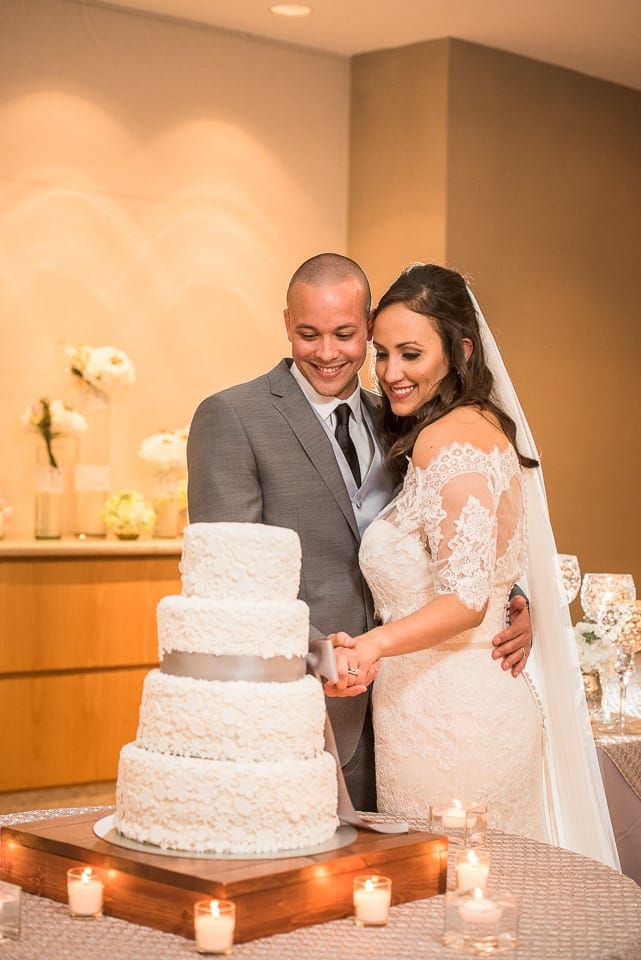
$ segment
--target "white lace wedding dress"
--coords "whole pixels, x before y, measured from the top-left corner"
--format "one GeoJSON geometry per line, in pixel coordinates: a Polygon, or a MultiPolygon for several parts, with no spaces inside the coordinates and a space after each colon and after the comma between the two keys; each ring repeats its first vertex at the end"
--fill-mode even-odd
{"type": "Polygon", "coordinates": [[[516,679],[491,658],[491,638],[503,628],[509,592],[524,568],[525,535],[521,471],[513,446],[485,451],[468,443],[456,442],[440,450],[424,470],[410,463],[401,492],[365,531],[359,559],[383,623],[412,613],[437,595],[453,594],[469,608],[480,610],[489,603],[482,624],[431,649],[384,659],[373,690],[378,802],[380,811],[405,816],[426,817],[429,803],[458,799],[488,802],[491,827],[541,840],[549,840],[543,785],[543,724],[539,704],[525,675],[516,679]]]}

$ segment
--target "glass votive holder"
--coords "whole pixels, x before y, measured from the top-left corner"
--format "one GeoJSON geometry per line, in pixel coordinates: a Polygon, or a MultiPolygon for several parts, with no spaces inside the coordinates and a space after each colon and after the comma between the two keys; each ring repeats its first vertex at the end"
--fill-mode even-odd
{"type": "Polygon", "coordinates": [[[478,802],[470,803],[454,800],[432,805],[430,813],[430,831],[447,836],[451,846],[466,848],[484,848],[487,844],[487,804],[478,802]]]}
{"type": "Polygon", "coordinates": [[[18,940],[20,936],[20,904],[21,888],[16,885],[0,881],[0,939],[18,940]]]}
{"type": "Polygon", "coordinates": [[[485,955],[501,951],[514,950],[518,942],[518,899],[515,895],[508,893],[485,894],[479,887],[473,890],[448,892],[445,896],[444,939],[445,945],[461,951],[485,955]]]}
{"type": "Polygon", "coordinates": [[[490,855],[487,850],[477,849],[467,849],[455,852],[456,889],[460,891],[467,891],[479,888],[484,891],[486,887],[490,868],[490,855]]]}
{"type": "Polygon", "coordinates": [[[69,911],[71,916],[78,919],[93,919],[102,916],[104,885],[101,871],[95,867],[81,866],[72,868],[67,871],[67,891],[69,911]]]}
{"type": "Polygon", "coordinates": [[[375,926],[383,926],[387,925],[390,904],[392,883],[390,878],[378,875],[355,877],[353,883],[353,896],[354,918],[356,925],[360,927],[375,926]]]}
{"type": "Polygon", "coordinates": [[[196,948],[199,953],[228,955],[232,952],[234,933],[236,921],[236,904],[229,900],[214,900],[197,901],[194,907],[194,919],[196,948]]]}

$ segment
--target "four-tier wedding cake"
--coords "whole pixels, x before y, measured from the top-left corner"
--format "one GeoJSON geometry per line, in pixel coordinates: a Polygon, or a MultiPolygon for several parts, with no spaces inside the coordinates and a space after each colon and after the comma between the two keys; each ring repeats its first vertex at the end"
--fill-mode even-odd
{"type": "Polygon", "coordinates": [[[266,525],[243,523],[197,523],[186,527],[181,565],[182,594],[161,599],[157,612],[160,667],[145,677],[137,739],[122,749],[117,782],[116,827],[125,837],[170,849],[227,854],[259,854],[319,845],[331,838],[337,826],[337,776],[334,758],[324,750],[325,700],[320,682],[304,672],[309,630],[309,610],[297,597],[301,562],[300,542],[295,531],[266,525]]]}

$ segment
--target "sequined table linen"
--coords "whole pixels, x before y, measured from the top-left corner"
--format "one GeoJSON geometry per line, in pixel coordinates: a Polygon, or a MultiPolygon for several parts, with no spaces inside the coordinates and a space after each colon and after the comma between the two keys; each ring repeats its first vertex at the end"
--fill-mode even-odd
{"type": "MultiPolygon", "coordinates": [[[[560,849],[492,831],[488,841],[492,859],[490,889],[510,891],[521,897],[519,945],[509,957],[522,960],[641,960],[641,889],[633,881],[595,862],[560,849]]],[[[340,920],[234,946],[233,957],[243,960],[452,960],[458,955],[441,943],[445,899],[440,896],[392,907],[387,928],[357,929],[351,919],[340,920]]],[[[178,960],[197,957],[193,941],[105,916],[97,921],[81,922],[70,919],[65,905],[23,893],[22,933],[19,942],[0,941],[0,960],[103,960],[122,956],[134,960],[178,960]]],[[[84,808],[0,816],[0,826],[88,811],[84,808]]],[[[449,862],[448,889],[454,888],[453,864],[449,862]]],[[[412,826],[419,829],[425,824],[413,822],[412,826]]]]}

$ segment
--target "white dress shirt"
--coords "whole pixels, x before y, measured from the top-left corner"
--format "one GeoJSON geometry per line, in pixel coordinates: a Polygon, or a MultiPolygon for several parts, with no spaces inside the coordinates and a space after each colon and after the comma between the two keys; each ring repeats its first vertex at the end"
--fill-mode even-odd
{"type": "Polygon", "coordinates": [[[291,372],[317,416],[329,426],[331,433],[335,434],[336,422],[334,412],[339,405],[345,403],[349,405],[352,412],[348,425],[350,435],[357,452],[361,474],[364,479],[371,464],[373,453],[373,442],[363,414],[360,392],[360,381],[351,396],[344,399],[333,397],[326,397],[319,394],[302,374],[294,361],[290,367],[291,372]]]}

